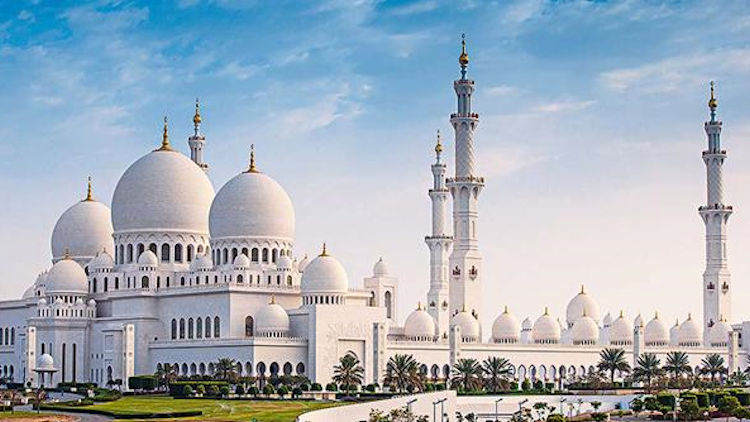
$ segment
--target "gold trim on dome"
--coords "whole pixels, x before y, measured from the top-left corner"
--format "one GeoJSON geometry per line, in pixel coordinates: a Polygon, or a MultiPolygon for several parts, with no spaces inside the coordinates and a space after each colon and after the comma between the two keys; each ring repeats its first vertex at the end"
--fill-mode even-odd
{"type": "Polygon", "coordinates": [[[461,42],[462,46],[462,50],[458,60],[460,65],[463,67],[467,66],[469,63],[469,57],[467,52],[466,51],[466,47],[465,34],[462,34],[462,40],[461,42]]]}
{"type": "Polygon", "coordinates": [[[437,142],[434,149],[436,153],[436,154],[440,155],[440,152],[441,154],[443,150],[443,146],[441,142],[441,136],[439,128],[437,131],[437,142]]]}
{"type": "Polygon", "coordinates": [[[87,183],[87,195],[84,201],[93,201],[92,190],[92,180],[91,176],[88,176],[87,183]]]}
{"type": "Polygon", "coordinates": [[[713,109],[717,108],[718,104],[717,100],[715,96],[715,85],[714,81],[710,81],[710,98],[708,102],[708,104],[709,108],[713,109]]]}
{"type": "Polygon", "coordinates": [[[255,163],[255,159],[254,144],[251,144],[250,149],[250,161],[249,166],[245,173],[259,173],[259,172],[256,167],[255,163]]]}
{"type": "Polygon", "coordinates": [[[196,126],[200,124],[202,121],[201,114],[200,116],[200,111],[199,98],[196,98],[195,105],[195,113],[193,119],[193,121],[196,126]]]}
{"type": "Polygon", "coordinates": [[[163,131],[163,136],[161,146],[160,148],[155,151],[173,151],[170,144],[168,136],[168,123],[167,118],[168,117],[164,116],[163,131]]]}
{"type": "Polygon", "coordinates": [[[324,242],[322,246],[322,251],[320,255],[318,256],[328,256],[326,243],[324,242]]]}

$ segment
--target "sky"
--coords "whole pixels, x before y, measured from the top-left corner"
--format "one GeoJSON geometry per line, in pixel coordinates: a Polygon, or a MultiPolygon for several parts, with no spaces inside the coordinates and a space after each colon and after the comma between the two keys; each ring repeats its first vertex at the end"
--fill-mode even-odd
{"type": "Polygon", "coordinates": [[[381,255],[399,280],[399,310],[401,320],[427,295],[430,260],[424,240],[430,229],[429,187],[436,129],[442,130],[448,152],[453,146],[449,115],[456,108],[452,82],[459,76],[460,33],[466,33],[470,58],[469,76],[477,81],[474,108],[481,116],[475,144],[479,174],[487,180],[480,198],[479,240],[484,262],[484,311],[480,314],[486,331],[505,304],[520,317],[536,318],[548,305],[553,315],[563,318],[565,306],[583,284],[605,313],[652,316],[654,311],[671,320],[701,313],[701,278],[704,267],[704,228],[696,210],[705,200],[705,171],[700,152],[707,147],[703,124],[707,117],[708,82],[715,79],[727,158],[724,174],[727,201],[736,208],[728,227],[729,264],[734,282],[734,322],[750,318],[742,304],[750,300],[750,173],[750,110],[745,100],[750,97],[750,7],[746,2],[526,0],[489,2],[426,0],[404,1],[353,0],[295,1],[212,0],[67,2],[18,0],[0,7],[0,73],[3,79],[0,101],[0,252],[3,258],[0,298],[17,298],[50,263],[49,237],[58,215],[85,195],[86,176],[93,176],[95,197],[109,205],[118,178],[131,163],[160,144],[162,117],[169,116],[172,144],[186,153],[195,98],[200,96],[210,176],[216,190],[246,166],[249,144],[255,143],[258,167],[281,183],[291,196],[297,215],[296,254],[317,254],[323,241],[347,269],[352,287],[358,287],[381,255]]]}

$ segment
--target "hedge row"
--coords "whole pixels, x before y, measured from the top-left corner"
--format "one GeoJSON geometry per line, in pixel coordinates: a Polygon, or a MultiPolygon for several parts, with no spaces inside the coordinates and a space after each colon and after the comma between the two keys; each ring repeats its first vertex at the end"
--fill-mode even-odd
{"type": "Polygon", "coordinates": [[[88,408],[83,408],[72,406],[68,406],[60,404],[56,405],[49,405],[43,404],[39,407],[43,410],[47,410],[77,413],[82,413],[97,414],[107,416],[118,419],[145,419],[168,418],[176,418],[202,416],[204,412],[200,411],[187,411],[165,412],[122,413],[114,412],[100,409],[88,408]]]}
{"type": "Polygon", "coordinates": [[[181,381],[169,383],[169,395],[173,397],[186,397],[186,391],[196,392],[197,390],[209,391],[215,388],[220,391],[224,389],[229,389],[229,384],[224,381],[197,381],[195,382],[181,381]]]}

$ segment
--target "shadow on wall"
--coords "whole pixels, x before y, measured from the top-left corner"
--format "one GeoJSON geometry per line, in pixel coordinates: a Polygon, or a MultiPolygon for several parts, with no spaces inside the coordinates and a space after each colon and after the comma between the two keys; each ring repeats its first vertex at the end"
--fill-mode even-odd
{"type": "Polygon", "coordinates": [[[440,412],[440,405],[435,406],[432,404],[445,399],[442,404],[444,412],[450,415],[454,415],[456,408],[456,392],[452,390],[437,392],[404,396],[390,399],[330,408],[309,412],[301,415],[297,418],[297,422],[319,422],[342,421],[367,421],[372,409],[380,410],[386,413],[393,409],[406,407],[409,402],[412,411],[416,416],[426,415],[432,418],[433,410],[440,412]]]}

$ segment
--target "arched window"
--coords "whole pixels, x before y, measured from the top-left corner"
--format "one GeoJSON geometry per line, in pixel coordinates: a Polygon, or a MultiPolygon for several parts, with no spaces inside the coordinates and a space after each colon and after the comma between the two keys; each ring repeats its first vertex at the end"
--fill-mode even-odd
{"type": "Polygon", "coordinates": [[[137,255],[136,255],[135,259],[136,261],[145,250],[145,245],[141,243],[140,242],[137,246],[137,255]]]}
{"type": "Polygon", "coordinates": [[[107,381],[112,381],[113,378],[112,377],[113,371],[111,366],[108,366],[107,369],[107,381]]]}
{"type": "Polygon", "coordinates": [[[11,333],[10,340],[10,344],[13,345],[15,344],[15,328],[13,327],[11,327],[11,333]]]}
{"type": "Polygon", "coordinates": [[[124,247],[123,245],[119,245],[118,251],[119,259],[118,263],[121,264],[125,263],[124,262],[124,247]]]}
{"type": "Polygon", "coordinates": [[[262,251],[262,260],[264,263],[268,263],[269,256],[269,252],[267,248],[264,248],[262,251]]]}
{"type": "Polygon", "coordinates": [[[219,338],[220,336],[220,320],[218,316],[214,317],[214,329],[213,327],[214,334],[214,338],[219,338]]]}
{"type": "Polygon", "coordinates": [[[237,275],[237,283],[243,283],[243,276],[244,275],[241,274],[237,275]]]}
{"type": "Polygon", "coordinates": [[[133,246],[132,244],[128,244],[127,247],[127,261],[128,263],[132,263],[133,261],[133,246]]]}
{"type": "Polygon", "coordinates": [[[156,255],[158,254],[157,245],[155,243],[151,243],[148,248],[149,248],[150,251],[156,255]]]}
{"type": "Polygon", "coordinates": [[[274,377],[278,375],[279,371],[279,364],[273,361],[269,367],[269,368],[271,376],[274,377]]]}
{"type": "Polygon", "coordinates": [[[149,279],[147,276],[143,276],[141,281],[142,286],[140,287],[145,288],[149,288],[149,279]]]}
{"type": "Polygon", "coordinates": [[[305,371],[305,365],[301,362],[297,364],[296,369],[297,375],[304,375],[305,371]]]}
{"type": "Polygon", "coordinates": [[[177,323],[176,319],[172,319],[171,322],[171,339],[174,340],[177,338],[177,323]]]}
{"type": "Polygon", "coordinates": [[[118,290],[119,288],[119,277],[115,277],[115,290],[118,290]]]}
{"type": "Polygon", "coordinates": [[[92,281],[92,292],[95,293],[97,292],[97,281],[95,277],[92,281]]]}
{"type": "Polygon", "coordinates": [[[210,317],[206,317],[204,323],[205,333],[204,337],[206,338],[210,338],[211,336],[211,321],[210,317]]]}
{"type": "Polygon", "coordinates": [[[277,283],[277,285],[281,285],[281,275],[277,275],[276,279],[277,283]]]}
{"type": "Polygon", "coordinates": [[[184,339],[185,337],[185,321],[182,317],[179,321],[179,337],[180,339],[184,339]]]}
{"type": "Polygon", "coordinates": [[[264,362],[259,362],[257,365],[256,369],[257,375],[260,378],[265,378],[266,366],[264,362]]]}
{"type": "Polygon", "coordinates": [[[251,261],[257,263],[259,259],[259,253],[258,248],[253,248],[251,252],[251,261]]]}
{"type": "Polygon", "coordinates": [[[284,375],[292,375],[292,372],[293,368],[291,363],[290,362],[286,362],[283,366],[283,371],[284,375]]]}
{"type": "Polygon", "coordinates": [[[202,254],[203,252],[203,245],[199,245],[197,248],[197,252],[198,254],[202,254]]]}
{"type": "Polygon", "coordinates": [[[232,264],[236,258],[238,257],[238,252],[237,248],[232,248],[231,252],[231,256],[232,264]]]}
{"type": "Polygon", "coordinates": [[[193,249],[194,251],[193,245],[188,245],[186,249],[187,251],[187,262],[192,262],[193,258],[193,249]]]}
{"type": "Polygon", "coordinates": [[[278,254],[278,250],[274,248],[272,251],[272,261],[274,264],[277,260],[278,254]]]}
{"type": "Polygon", "coordinates": [[[200,339],[203,337],[203,323],[202,318],[197,318],[196,321],[196,336],[199,340],[200,339]]]}
{"type": "Polygon", "coordinates": [[[191,339],[194,337],[194,322],[193,318],[189,318],[188,321],[188,338],[191,339]]]}
{"type": "Polygon", "coordinates": [[[245,336],[248,337],[253,337],[254,335],[254,321],[252,316],[247,316],[245,319],[245,336]]]}
{"type": "Polygon", "coordinates": [[[169,244],[164,243],[166,244],[162,244],[161,249],[161,261],[164,262],[169,262],[170,260],[170,248],[169,244]]]}
{"type": "Polygon", "coordinates": [[[108,279],[106,276],[104,279],[103,286],[104,292],[107,292],[108,290],[108,279]]]}
{"type": "Polygon", "coordinates": [[[392,317],[392,296],[390,291],[386,291],[384,297],[384,304],[386,308],[386,312],[387,318],[391,319],[392,317]]]}
{"type": "Polygon", "coordinates": [[[182,244],[176,244],[174,247],[174,261],[177,262],[181,262],[183,261],[182,252],[182,244]]]}
{"type": "Polygon", "coordinates": [[[241,249],[241,254],[242,254],[249,257],[249,252],[247,247],[245,247],[241,249]]]}
{"type": "Polygon", "coordinates": [[[292,285],[292,277],[293,276],[289,275],[287,277],[287,285],[291,287],[292,285]]]}

